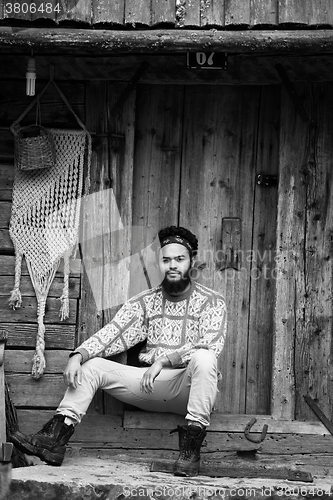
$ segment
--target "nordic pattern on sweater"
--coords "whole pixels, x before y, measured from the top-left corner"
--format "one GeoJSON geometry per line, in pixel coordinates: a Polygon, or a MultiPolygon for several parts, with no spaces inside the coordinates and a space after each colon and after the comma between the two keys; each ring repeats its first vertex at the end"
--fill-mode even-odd
{"type": "Polygon", "coordinates": [[[147,340],[146,345],[139,354],[139,362],[151,365],[161,356],[167,356],[173,367],[182,367],[187,365],[194,351],[199,348],[204,348],[212,350],[218,358],[225,342],[227,318],[225,302],[222,295],[202,285],[192,282],[189,292],[180,297],[174,299],[163,292],[161,285],[141,293],[127,301],[118,312],[112,321],[80,345],[75,351],[81,353],[84,362],[96,356],[107,357],[115,355],[127,350],[143,340],[147,340]]]}

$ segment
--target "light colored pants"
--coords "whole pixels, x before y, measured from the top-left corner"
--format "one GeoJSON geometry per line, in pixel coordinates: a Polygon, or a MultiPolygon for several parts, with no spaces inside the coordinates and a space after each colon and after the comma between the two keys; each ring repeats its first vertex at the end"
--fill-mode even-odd
{"type": "Polygon", "coordinates": [[[76,421],[80,422],[97,390],[102,389],[121,401],[135,406],[143,410],[159,412],[170,412],[184,415],[187,420],[195,421],[207,427],[210,422],[210,417],[217,394],[217,366],[215,354],[205,349],[197,349],[186,368],[163,368],[160,374],[155,379],[153,393],[148,394],[140,391],[140,380],[148,367],[135,367],[121,364],[98,357],[87,361],[82,366],[82,384],[75,389],[68,388],[56,412],[65,415],[76,421]]]}

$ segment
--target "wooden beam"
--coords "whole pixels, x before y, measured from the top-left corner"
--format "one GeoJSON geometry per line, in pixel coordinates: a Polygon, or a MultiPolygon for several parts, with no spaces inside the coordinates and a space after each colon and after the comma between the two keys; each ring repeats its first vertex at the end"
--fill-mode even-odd
{"type": "MultiPolygon", "coordinates": [[[[263,464],[256,461],[245,461],[239,460],[238,462],[232,461],[201,463],[200,468],[200,475],[214,477],[225,477],[240,478],[244,477],[251,478],[267,478],[282,479],[291,481],[314,482],[311,473],[294,468],[289,467],[263,464]]],[[[150,472],[156,472],[173,473],[174,460],[163,459],[165,460],[154,460],[151,465],[150,472]]]]}
{"type": "MultiPolygon", "coordinates": [[[[209,430],[213,432],[244,432],[246,426],[252,417],[255,416],[257,420],[250,431],[258,434],[260,434],[264,425],[268,425],[268,433],[289,434],[316,435],[325,435],[329,434],[326,428],[321,422],[311,421],[306,422],[293,420],[279,419],[274,418],[269,415],[257,415],[229,414],[213,413],[209,430]]],[[[134,411],[126,411],[124,414],[124,420],[123,425],[125,429],[162,429],[173,429],[180,423],[180,419],[179,415],[168,413],[163,414],[163,418],[161,420],[161,414],[152,412],[134,411]]]]}
{"type": "MultiPolygon", "coordinates": [[[[74,96],[70,80],[75,80],[76,88],[84,80],[103,80],[129,82],[133,76],[133,68],[139,67],[142,62],[150,64],[140,79],[140,83],[158,84],[215,85],[281,85],[281,80],[275,68],[275,64],[282,64],[291,82],[309,81],[318,82],[332,81],[333,61],[329,54],[311,55],[292,55],[288,56],[263,54],[228,54],[228,70],[195,70],[187,68],[186,53],[168,54],[114,55],[99,55],[93,56],[50,53],[46,54],[36,52],[38,80],[42,86],[48,79],[50,63],[55,67],[56,81],[61,81],[61,87],[70,93],[70,102],[75,104],[75,111],[82,117],[82,102],[80,96],[74,96]]],[[[26,67],[27,58],[26,53],[18,48],[0,52],[0,66],[7,69],[1,76],[0,119],[2,126],[7,125],[7,130],[1,128],[0,154],[7,157],[13,142],[12,135],[9,131],[9,126],[25,105],[26,98],[24,97],[25,73],[22,69],[26,67]],[[13,79],[18,80],[13,84],[13,79]]],[[[51,117],[55,104],[54,100],[43,103],[43,109],[46,107],[46,118],[51,117]]],[[[0,189],[11,189],[5,176],[0,172],[0,189]]],[[[60,110],[62,119],[67,119],[66,108],[60,110]]],[[[42,111],[44,124],[45,122],[45,111],[42,111]]]]}
{"type": "Polygon", "coordinates": [[[216,51],[225,51],[235,53],[305,54],[328,53],[333,51],[333,30],[319,30],[261,31],[257,30],[239,31],[225,31],[211,30],[207,31],[191,30],[148,30],[124,31],[54,28],[16,28],[1,26],[0,31],[0,47],[8,49],[18,48],[28,50],[54,50],[66,53],[79,50],[86,54],[106,53],[110,54],[131,53],[176,53],[201,50],[216,51]]]}

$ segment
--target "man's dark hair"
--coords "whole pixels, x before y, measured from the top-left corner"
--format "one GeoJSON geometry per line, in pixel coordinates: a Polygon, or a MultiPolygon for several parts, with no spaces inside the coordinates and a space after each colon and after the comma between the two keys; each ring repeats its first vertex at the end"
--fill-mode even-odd
{"type": "Polygon", "coordinates": [[[174,226],[170,226],[160,230],[158,234],[159,240],[161,241],[171,236],[179,236],[187,240],[190,244],[192,249],[191,256],[192,258],[196,255],[198,248],[198,240],[196,236],[192,232],[187,229],[180,226],[178,227],[174,226]]]}

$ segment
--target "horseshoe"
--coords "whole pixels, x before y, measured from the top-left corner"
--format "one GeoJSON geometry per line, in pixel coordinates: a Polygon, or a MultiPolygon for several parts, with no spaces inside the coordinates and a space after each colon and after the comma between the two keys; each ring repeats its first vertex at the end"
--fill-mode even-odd
{"type": "Polygon", "coordinates": [[[267,423],[264,425],[260,436],[259,437],[255,437],[250,435],[250,431],[253,426],[257,420],[254,416],[248,423],[246,426],[245,431],[244,431],[246,439],[254,443],[258,443],[262,442],[265,438],[267,433],[268,427],[267,423]]]}

